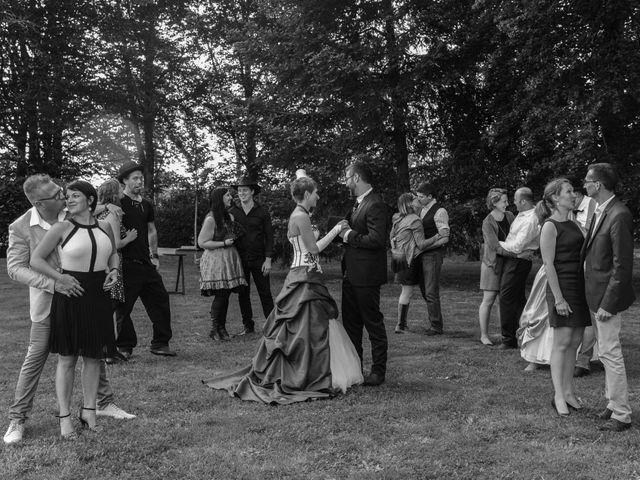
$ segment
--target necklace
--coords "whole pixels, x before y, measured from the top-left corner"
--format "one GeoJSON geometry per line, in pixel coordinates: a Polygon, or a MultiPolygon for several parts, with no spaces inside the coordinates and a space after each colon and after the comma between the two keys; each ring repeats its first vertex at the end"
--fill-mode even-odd
{"type": "Polygon", "coordinates": [[[297,204],[297,208],[298,207],[304,211],[307,215],[310,215],[310,213],[306,208],[299,204],[297,204]]]}

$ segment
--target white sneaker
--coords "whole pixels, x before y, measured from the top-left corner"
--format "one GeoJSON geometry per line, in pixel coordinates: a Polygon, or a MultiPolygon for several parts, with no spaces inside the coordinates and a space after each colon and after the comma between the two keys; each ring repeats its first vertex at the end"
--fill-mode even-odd
{"type": "Polygon", "coordinates": [[[130,414],[126,412],[117,406],[113,403],[109,403],[107,406],[101,409],[99,407],[96,411],[96,416],[108,417],[123,420],[136,418],[136,415],[130,414]]]}
{"type": "Polygon", "coordinates": [[[24,420],[11,420],[9,427],[3,438],[5,444],[9,445],[18,443],[22,441],[24,430],[24,420]]]}

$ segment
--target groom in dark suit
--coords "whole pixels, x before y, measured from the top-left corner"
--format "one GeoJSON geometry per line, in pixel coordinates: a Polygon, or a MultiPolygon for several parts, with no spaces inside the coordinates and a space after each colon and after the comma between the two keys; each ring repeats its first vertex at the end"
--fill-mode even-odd
{"type": "Polygon", "coordinates": [[[388,218],[386,206],[379,195],[373,192],[371,170],[365,162],[357,161],[345,169],[345,183],[356,200],[353,209],[345,216],[349,226],[344,228],[341,234],[345,248],[342,263],[343,282],[342,287],[342,314],[344,327],[357,351],[361,361],[363,357],[362,339],[363,335],[363,327],[367,329],[372,349],[372,365],[370,373],[364,377],[364,385],[375,386],[385,382],[387,351],[387,339],[383,315],[380,310],[380,286],[387,282],[387,266],[386,243],[388,218]]]}
{"type": "Polygon", "coordinates": [[[618,177],[612,165],[607,163],[597,163],[589,166],[584,185],[588,196],[596,200],[597,206],[582,251],[584,261],[586,298],[593,316],[598,346],[599,357],[605,368],[606,396],[608,403],[606,409],[598,416],[603,420],[608,420],[599,430],[619,432],[631,427],[631,410],[629,404],[626,371],[619,336],[622,320],[621,315],[635,300],[632,282],[633,254],[633,225],[631,212],[614,194],[618,177]]]}

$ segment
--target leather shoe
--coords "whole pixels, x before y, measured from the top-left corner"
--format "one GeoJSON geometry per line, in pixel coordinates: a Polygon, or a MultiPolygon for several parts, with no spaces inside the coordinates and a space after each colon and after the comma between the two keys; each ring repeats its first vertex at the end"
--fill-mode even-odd
{"type": "Polygon", "coordinates": [[[166,356],[170,356],[172,357],[178,355],[173,351],[169,348],[168,344],[167,346],[161,346],[151,347],[150,352],[155,355],[166,356]]]}
{"type": "Polygon", "coordinates": [[[621,432],[630,428],[632,423],[627,423],[611,418],[607,422],[599,426],[597,430],[604,431],[617,432],[621,432]]]}
{"type": "Polygon", "coordinates": [[[132,354],[133,353],[129,350],[123,349],[118,348],[117,351],[119,355],[123,361],[127,361],[131,358],[132,354]]]}
{"type": "Polygon", "coordinates": [[[239,333],[235,335],[238,336],[242,336],[249,335],[255,333],[255,329],[254,327],[248,328],[250,327],[244,327],[242,331],[239,333]]]}
{"type": "Polygon", "coordinates": [[[435,330],[431,328],[430,328],[426,330],[425,335],[427,336],[431,336],[442,335],[443,332],[441,331],[435,330]]]}
{"type": "Polygon", "coordinates": [[[582,367],[576,366],[574,369],[573,377],[579,378],[580,377],[586,376],[590,374],[590,370],[582,367]]]}
{"type": "Polygon", "coordinates": [[[607,408],[606,407],[603,411],[598,414],[597,415],[598,418],[602,420],[608,420],[611,418],[613,411],[607,408]]]}
{"type": "Polygon", "coordinates": [[[377,386],[382,384],[385,380],[384,376],[380,375],[376,373],[371,373],[368,375],[364,376],[364,380],[363,385],[366,386],[377,386]]]}

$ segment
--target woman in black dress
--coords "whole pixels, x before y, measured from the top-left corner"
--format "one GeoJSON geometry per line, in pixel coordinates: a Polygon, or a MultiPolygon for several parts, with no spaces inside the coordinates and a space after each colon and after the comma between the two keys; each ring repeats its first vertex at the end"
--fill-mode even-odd
{"type": "Polygon", "coordinates": [[[582,340],[584,327],[591,324],[589,312],[585,296],[584,277],[580,253],[584,239],[582,231],[576,223],[568,218],[569,213],[573,210],[576,196],[569,181],[563,178],[552,180],[546,187],[543,198],[536,207],[536,212],[542,225],[540,241],[541,253],[548,281],[546,294],[549,314],[549,323],[553,330],[553,343],[550,360],[552,380],[555,392],[552,404],[559,416],[569,416],[569,409],[580,410],[581,405],[574,392],[573,385],[573,374],[576,358],[576,352],[582,340]]]}

